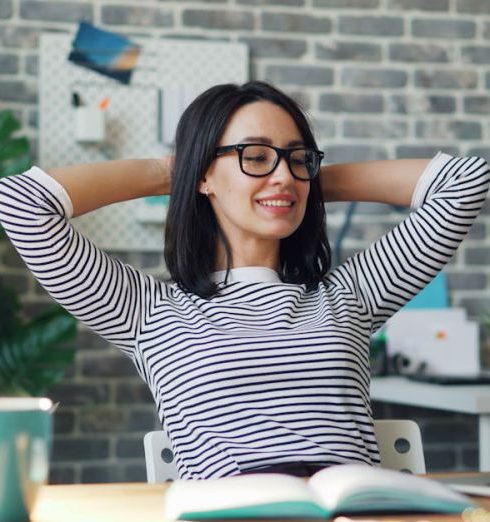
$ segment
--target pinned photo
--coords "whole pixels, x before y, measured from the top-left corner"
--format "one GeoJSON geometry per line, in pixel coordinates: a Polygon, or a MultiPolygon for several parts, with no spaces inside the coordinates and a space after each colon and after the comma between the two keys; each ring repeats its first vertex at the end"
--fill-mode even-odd
{"type": "Polygon", "coordinates": [[[119,34],[100,29],[87,22],[81,22],[74,40],[72,49],[69,55],[68,59],[74,63],[110,77],[124,84],[130,83],[132,73],[136,66],[141,49],[139,45],[133,43],[127,38],[119,34]]]}

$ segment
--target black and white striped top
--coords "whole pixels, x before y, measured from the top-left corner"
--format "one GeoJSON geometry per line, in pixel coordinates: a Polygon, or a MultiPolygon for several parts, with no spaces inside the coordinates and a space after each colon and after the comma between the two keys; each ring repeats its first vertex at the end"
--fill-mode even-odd
{"type": "Polygon", "coordinates": [[[413,212],[386,235],[330,272],[316,291],[307,293],[302,285],[284,284],[270,269],[238,269],[216,297],[206,300],[141,272],[100,251],[70,226],[71,202],[61,185],[37,168],[0,182],[0,218],[9,236],[34,274],[55,299],[90,327],[127,354],[152,391],[161,418],[172,441],[180,476],[189,479],[234,475],[251,468],[300,460],[325,466],[354,461],[378,465],[379,457],[373,429],[369,392],[370,375],[368,347],[371,334],[430,281],[450,259],[477,216],[485,200],[489,184],[489,167],[481,158],[453,158],[440,152],[430,163],[416,187],[412,202],[413,212]]]}

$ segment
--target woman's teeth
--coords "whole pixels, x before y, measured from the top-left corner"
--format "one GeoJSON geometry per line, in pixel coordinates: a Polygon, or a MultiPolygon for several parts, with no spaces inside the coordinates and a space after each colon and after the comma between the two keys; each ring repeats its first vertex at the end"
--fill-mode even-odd
{"type": "Polygon", "coordinates": [[[259,204],[266,206],[273,207],[287,207],[292,206],[293,202],[292,201],[278,200],[269,200],[265,201],[259,201],[259,204]]]}

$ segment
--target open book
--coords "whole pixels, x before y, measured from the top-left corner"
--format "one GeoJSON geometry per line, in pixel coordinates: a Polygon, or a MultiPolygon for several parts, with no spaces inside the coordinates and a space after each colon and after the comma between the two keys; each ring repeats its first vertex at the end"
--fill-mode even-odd
{"type": "Polygon", "coordinates": [[[178,480],[172,483],[166,494],[165,509],[165,520],[194,520],[260,518],[327,518],[339,514],[413,512],[460,513],[466,508],[475,506],[470,499],[430,479],[409,474],[360,464],[346,464],[330,467],[319,471],[308,480],[283,474],[250,474],[207,480],[178,480]]]}

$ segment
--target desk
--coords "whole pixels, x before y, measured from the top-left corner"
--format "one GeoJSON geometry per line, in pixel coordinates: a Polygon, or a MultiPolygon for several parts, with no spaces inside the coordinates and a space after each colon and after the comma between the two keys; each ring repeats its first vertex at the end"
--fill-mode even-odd
{"type": "Polygon", "coordinates": [[[490,385],[441,385],[415,382],[402,377],[378,377],[372,379],[371,388],[371,399],[384,402],[423,407],[462,413],[479,415],[479,463],[480,471],[490,471],[490,385]]]}
{"type": "Polygon", "coordinates": [[[31,522],[163,522],[164,494],[167,484],[152,485],[144,483],[127,483],[125,484],[95,484],[73,485],[53,485],[45,486],[41,489],[31,522]]]}
{"type": "MultiPolygon", "coordinates": [[[[152,485],[141,483],[121,484],[57,485],[43,487],[31,522],[167,522],[163,520],[164,493],[167,485],[152,485]]],[[[395,520],[402,522],[416,521],[433,522],[460,522],[462,517],[447,515],[395,515],[375,517],[391,522],[395,520]]],[[[481,505],[490,511],[490,498],[477,498],[481,505]]]]}

